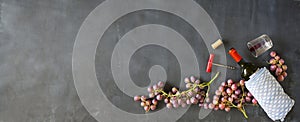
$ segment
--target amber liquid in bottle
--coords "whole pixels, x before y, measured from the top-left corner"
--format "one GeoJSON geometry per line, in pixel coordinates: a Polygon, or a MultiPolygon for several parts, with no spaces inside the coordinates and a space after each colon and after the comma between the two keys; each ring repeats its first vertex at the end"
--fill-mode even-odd
{"type": "Polygon", "coordinates": [[[251,63],[247,62],[244,60],[243,59],[237,52],[234,48],[231,48],[229,51],[230,56],[240,65],[241,69],[241,76],[245,81],[246,79],[246,81],[250,79],[249,77],[254,73],[257,71],[258,67],[251,63]]]}

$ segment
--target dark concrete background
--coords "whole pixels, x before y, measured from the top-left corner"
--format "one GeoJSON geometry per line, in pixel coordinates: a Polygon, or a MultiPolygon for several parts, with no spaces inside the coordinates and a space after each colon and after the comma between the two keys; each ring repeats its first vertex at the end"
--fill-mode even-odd
{"type": "MultiPolygon", "coordinates": [[[[77,95],[72,76],[72,50],[76,35],[81,24],[89,13],[103,1],[93,0],[20,0],[1,0],[0,37],[0,121],[74,121],[96,121],[85,109],[82,105],[77,95]]],[[[273,41],[274,46],[271,50],[276,50],[285,60],[288,66],[288,76],[286,80],[281,83],[286,92],[297,102],[287,117],[285,121],[300,121],[300,105],[298,102],[300,99],[299,91],[300,67],[300,48],[299,50],[300,38],[300,1],[286,0],[229,0],[225,1],[221,0],[196,0],[209,14],[218,28],[221,35],[224,40],[226,50],[234,46],[240,53],[240,54],[248,60],[262,66],[265,65],[264,61],[268,58],[267,53],[256,59],[246,49],[246,42],[260,35],[265,33],[269,35],[273,41]]],[[[240,112],[234,110],[229,113],[222,111],[213,112],[202,121],[246,121],[240,112]]],[[[246,107],[249,117],[248,121],[271,121],[266,115],[260,107],[246,107]]],[[[201,121],[193,113],[198,107],[191,107],[189,111],[178,121],[201,121]]],[[[235,80],[239,79],[239,71],[227,71],[227,77],[235,80]]],[[[237,66],[229,56],[227,56],[229,65],[237,66]]],[[[162,16],[161,19],[167,19],[162,16]]]]}

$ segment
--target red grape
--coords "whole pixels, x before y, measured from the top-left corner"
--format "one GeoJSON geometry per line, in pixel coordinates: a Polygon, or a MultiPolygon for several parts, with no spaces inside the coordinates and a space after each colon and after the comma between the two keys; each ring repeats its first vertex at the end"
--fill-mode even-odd
{"type": "Polygon", "coordinates": [[[134,96],[134,101],[138,101],[142,99],[141,98],[140,96],[134,96]]]}
{"type": "Polygon", "coordinates": [[[200,80],[196,80],[195,82],[196,84],[200,84],[200,80]]]}
{"type": "Polygon", "coordinates": [[[195,82],[196,78],[193,76],[191,76],[190,79],[191,82],[195,82]]]}
{"type": "Polygon", "coordinates": [[[155,99],[153,99],[152,102],[153,105],[157,105],[158,101],[155,99]]]}
{"type": "Polygon", "coordinates": [[[208,105],[209,109],[214,109],[215,105],[211,103],[208,105]]]}
{"type": "Polygon", "coordinates": [[[147,91],[151,93],[152,91],[153,93],[153,87],[151,86],[147,88],[147,91]]]}
{"type": "Polygon", "coordinates": [[[218,95],[214,95],[213,100],[219,100],[219,96],[218,95]]]}
{"type": "Polygon", "coordinates": [[[156,109],[156,105],[151,105],[150,108],[151,110],[155,110],[156,109]]]}
{"type": "Polygon", "coordinates": [[[205,100],[208,104],[210,101],[210,100],[207,96],[207,98],[205,98],[205,100]]]}
{"type": "Polygon", "coordinates": [[[240,82],[239,82],[241,86],[244,86],[245,82],[244,80],[240,80],[240,82]]]}
{"type": "Polygon", "coordinates": [[[163,96],[162,98],[162,95],[158,94],[156,97],[157,100],[162,100],[163,96]]]}
{"type": "Polygon", "coordinates": [[[275,72],[275,75],[278,76],[282,73],[275,72]]]}
{"type": "Polygon", "coordinates": [[[279,64],[283,65],[284,63],[284,59],[280,59],[279,62],[279,64]]]}
{"type": "Polygon", "coordinates": [[[275,71],[277,67],[276,65],[272,64],[270,67],[271,72],[272,71],[275,71]]]}
{"type": "Polygon", "coordinates": [[[146,101],[147,98],[145,96],[141,96],[141,101],[146,101]]]}
{"type": "Polygon", "coordinates": [[[150,107],[148,106],[144,106],[144,109],[147,113],[150,109],[150,107]]]}
{"type": "Polygon", "coordinates": [[[203,104],[204,109],[208,109],[208,104],[206,103],[203,104]]]}
{"type": "Polygon", "coordinates": [[[182,99],[178,99],[177,102],[179,105],[183,103],[183,100],[182,99]]]}
{"type": "Polygon", "coordinates": [[[146,104],[145,102],[141,102],[141,106],[143,107],[147,105],[146,104]]]}
{"type": "Polygon", "coordinates": [[[254,98],[253,97],[252,102],[253,104],[257,104],[257,100],[254,98]]]}
{"type": "Polygon", "coordinates": [[[171,103],[167,103],[166,106],[168,108],[172,108],[172,104],[171,103]]]}
{"type": "Polygon", "coordinates": [[[252,95],[249,91],[247,94],[248,97],[252,97],[252,95]]]}
{"type": "Polygon", "coordinates": [[[238,87],[237,86],[237,84],[232,84],[231,88],[234,92],[238,87]]]}
{"type": "Polygon", "coordinates": [[[186,86],[187,90],[188,89],[192,87],[192,84],[191,83],[187,83],[186,86]]]}
{"type": "Polygon", "coordinates": [[[286,66],[288,65],[282,65],[283,72],[284,71],[286,71],[288,67],[286,66]]]}
{"type": "Polygon", "coordinates": [[[152,101],[149,100],[145,101],[146,106],[147,105],[150,105],[152,103],[150,102],[152,101]]]}
{"type": "Polygon", "coordinates": [[[203,107],[203,105],[205,104],[201,103],[200,102],[199,107],[203,107]]]}
{"type": "Polygon", "coordinates": [[[226,86],[226,82],[222,82],[221,85],[222,86],[226,86]]]}
{"type": "Polygon", "coordinates": [[[226,102],[227,100],[227,98],[223,97],[221,99],[222,102],[226,102]]]}
{"type": "Polygon", "coordinates": [[[222,92],[224,91],[224,87],[222,86],[220,86],[218,90],[222,92]]]}
{"type": "Polygon", "coordinates": [[[190,105],[191,103],[190,99],[187,99],[186,102],[187,105],[190,105]]]}
{"type": "Polygon", "coordinates": [[[164,82],[160,81],[156,84],[161,88],[163,88],[165,84],[164,82]]]}
{"type": "Polygon", "coordinates": [[[230,98],[229,96],[228,101],[233,102],[233,98],[231,96],[230,98]]]}
{"type": "Polygon", "coordinates": [[[177,99],[173,99],[169,101],[172,103],[173,104],[177,103],[177,99]]]}
{"type": "Polygon", "coordinates": [[[284,76],[282,75],[278,75],[277,80],[279,81],[283,81],[284,80],[284,76]]]}
{"type": "Polygon", "coordinates": [[[279,57],[278,55],[274,57],[276,59],[274,60],[279,60],[280,59],[280,55],[279,57]]]}
{"type": "Polygon", "coordinates": [[[204,102],[204,98],[203,97],[198,101],[202,103],[204,102]]]}
{"type": "Polygon", "coordinates": [[[149,98],[154,98],[155,97],[154,93],[149,93],[149,98]]]}
{"type": "Polygon", "coordinates": [[[189,96],[193,96],[194,95],[193,91],[189,91],[188,94],[189,96]]]}
{"type": "Polygon", "coordinates": [[[152,86],[154,90],[158,90],[159,88],[157,84],[156,84],[152,86]]]}
{"type": "Polygon", "coordinates": [[[273,52],[270,52],[270,56],[272,57],[275,57],[276,56],[276,52],[275,51],[271,51],[273,52]]]}
{"type": "Polygon", "coordinates": [[[272,64],[276,64],[276,60],[273,58],[269,60],[269,63],[272,64]]]}
{"type": "Polygon", "coordinates": [[[198,102],[198,101],[195,97],[191,97],[190,100],[191,103],[193,104],[197,104],[198,102]]]}
{"type": "Polygon", "coordinates": [[[231,85],[233,82],[233,80],[232,79],[228,79],[227,83],[231,85]]]}
{"type": "Polygon", "coordinates": [[[174,108],[178,108],[179,106],[179,104],[178,103],[174,103],[173,106],[174,108]]]}
{"type": "Polygon", "coordinates": [[[217,90],[215,92],[216,95],[221,95],[221,91],[217,90]]]}
{"type": "Polygon", "coordinates": [[[233,94],[230,96],[234,99],[238,99],[238,96],[234,94],[233,94]]]}
{"type": "Polygon", "coordinates": [[[224,90],[221,94],[222,96],[226,96],[227,94],[224,90]]]}
{"type": "Polygon", "coordinates": [[[195,96],[197,99],[201,99],[203,97],[199,94],[195,94],[197,95],[195,96]]]}
{"type": "Polygon", "coordinates": [[[247,102],[251,102],[251,98],[247,96],[246,98],[245,98],[247,102]]]}
{"type": "Polygon", "coordinates": [[[222,111],[225,107],[225,104],[221,103],[223,104],[219,104],[219,107],[222,111]]]}
{"type": "Polygon", "coordinates": [[[240,89],[237,89],[235,92],[236,95],[240,95],[241,91],[240,89]]]}
{"type": "Polygon", "coordinates": [[[287,72],[282,72],[282,75],[285,77],[287,77],[287,72]]]}
{"type": "Polygon", "coordinates": [[[282,68],[278,68],[280,67],[276,68],[276,73],[280,73],[279,74],[282,72],[282,68]]]}
{"type": "Polygon", "coordinates": [[[172,90],[173,93],[176,93],[178,91],[176,87],[173,87],[172,90]]]}
{"type": "Polygon", "coordinates": [[[231,88],[227,88],[226,91],[227,94],[231,94],[232,92],[231,88]]]}
{"type": "Polygon", "coordinates": [[[196,87],[194,90],[195,93],[196,91],[196,93],[200,91],[200,88],[196,87]]]}
{"type": "Polygon", "coordinates": [[[189,78],[185,78],[184,81],[186,83],[190,83],[190,82],[189,78]]]}
{"type": "Polygon", "coordinates": [[[213,104],[216,105],[218,104],[218,100],[213,100],[213,104]]]}
{"type": "Polygon", "coordinates": [[[231,111],[230,110],[230,107],[226,107],[225,110],[227,112],[231,111]]]}
{"type": "Polygon", "coordinates": [[[215,111],[219,110],[219,106],[217,105],[215,105],[214,109],[215,111]]]}

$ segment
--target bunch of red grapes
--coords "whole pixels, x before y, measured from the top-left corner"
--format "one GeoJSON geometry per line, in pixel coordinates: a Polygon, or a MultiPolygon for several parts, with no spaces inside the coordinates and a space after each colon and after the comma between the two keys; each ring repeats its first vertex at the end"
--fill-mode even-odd
{"type": "Polygon", "coordinates": [[[167,108],[172,108],[185,107],[188,105],[195,104],[199,104],[200,107],[205,105],[206,103],[204,102],[209,102],[208,94],[207,94],[210,88],[210,86],[209,86],[212,82],[218,75],[220,73],[217,73],[213,79],[211,81],[207,82],[201,82],[193,76],[185,78],[184,81],[186,85],[187,90],[183,91],[179,91],[178,88],[174,87],[168,92],[164,92],[163,88],[165,84],[161,81],[154,85],[149,87],[147,89],[149,93],[148,97],[144,96],[135,96],[134,99],[136,101],[140,101],[142,106],[146,112],[150,111],[151,110],[155,110],[157,105],[158,101],[164,100],[164,104],[165,103],[167,108]]]}
{"type": "Polygon", "coordinates": [[[162,93],[157,92],[160,91],[162,91],[165,85],[165,83],[161,81],[158,82],[158,83],[152,86],[148,87],[148,89],[147,89],[149,93],[148,97],[144,96],[134,96],[134,101],[141,101],[141,105],[147,113],[150,110],[155,110],[158,103],[158,101],[162,100],[163,98],[163,97],[162,93]]]}
{"type": "Polygon", "coordinates": [[[219,74],[218,72],[211,81],[207,82],[201,82],[193,76],[185,78],[184,81],[186,85],[187,90],[183,91],[179,91],[178,88],[174,87],[168,92],[165,92],[164,89],[165,83],[161,81],[151,86],[147,89],[149,93],[148,97],[144,96],[135,96],[134,99],[136,101],[140,101],[142,106],[146,112],[155,110],[157,106],[158,102],[163,100],[167,108],[171,108],[186,107],[187,105],[198,104],[199,107],[203,107],[204,109],[223,110],[229,112],[232,107],[236,108],[241,111],[246,118],[248,118],[244,108],[245,105],[257,105],[258,103],[256,99],[252,95],[245,87],[245,81],[241,79],[238,83],[230,79],[225,82],[222,82],[220,87],[215,91],[212,102],[209,100],[208,93],[210,89],[210,85],[215,79],[219,74]]]}
{"type": "Polygon", "coordinates": [[[270,56],[272,57],[269,61],[270,66],[270,70],[273,71],[273,72],[277,78],[278,81],[282,81],[286,78],[284,77],[287,77],[287,72],[286,72],[288,67],[283,63],[285,62],[284,59],[280,58],[280,57],[275,51],[271,51],[273,52],[270,52],[270,56]]]}
{"type": "Polygon", "coordinates": [[[237,108],[239,110],[243,113],[246,118],[248,118],[245,111],[244,106],[245,105],[257,105],[257,101],[252,95],[245,87],[245,81],[243,80],[238,81],[240,82],[235,82],[231,79],[228,79],[227,82],[222,82],[218,89],[215,91],[215,95],[213,97],[213,101],[208,106],[208,108],[216,110],[224,110],[228,112],[230,111],[231,107],[237,108]]]}

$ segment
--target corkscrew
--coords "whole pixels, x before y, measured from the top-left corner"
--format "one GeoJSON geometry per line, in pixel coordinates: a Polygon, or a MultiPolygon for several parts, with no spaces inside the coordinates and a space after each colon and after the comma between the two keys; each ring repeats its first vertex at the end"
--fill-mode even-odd
{"type": "Polygon", "coordinates": [[[215,63],[213,62],[214,58],[214,54],[210,54],[209,59],[207,65],[206,72],[210,73],[212,69],[212,65],[213,65],[226,68],[233,70],[236,69],[235,67],[221,64],[215,63]]]}

